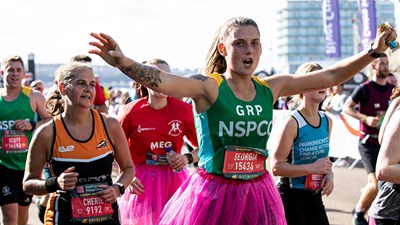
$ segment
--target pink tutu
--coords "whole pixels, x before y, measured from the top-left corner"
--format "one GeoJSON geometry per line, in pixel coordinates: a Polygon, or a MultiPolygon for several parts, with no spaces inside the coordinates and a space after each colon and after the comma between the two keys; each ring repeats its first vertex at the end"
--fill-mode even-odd
{"type": "Polygon", "coordinates": [[[173,171],[169,166],[155,166],[142,164],[140,165],[135,165],[136,173],[136,177],[139,178],[144,187],[144,193],[140,195],[130,193],[129,189],[126,189],[126,193],[118,199],[121,222],[122,225],[150,225],[155,224],[165,205],[179,187],[189,176],[189,172],[186,168],[182,171],[178,173],[173,171]]]}
{"type": "Polygon", "coordinates": [[[204,169],[199,169],[190,176],[190,178],[185,181],[166,205],[160,217],[159,224],[164,225],[205,225],[286,225],[284,210],[281,198],[276,187],[271,177],[268,172],[262,176],[249,181],[227,179],[222,176],[206,173],[204,169]]]}

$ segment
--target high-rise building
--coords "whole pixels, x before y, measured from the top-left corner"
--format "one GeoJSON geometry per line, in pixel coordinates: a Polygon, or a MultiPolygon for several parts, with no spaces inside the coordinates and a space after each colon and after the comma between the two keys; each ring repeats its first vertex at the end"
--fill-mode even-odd
{"type": "MultiPolygon", "coordinates": [[[[288,0],[280,2],[282,5],[278,13],[278,32],[275,45],[276,64],[274,66],[277,71],[294,73],[300,64],[310,61],[315,61],[324,66],[330,65],[342,58],[349,57],[360,49],[357,42],[358,32],[355,32],[359,22],[358,8],[356,0],[339,0],[340,36],[340,48],[341,56],[332,58],[325,56],[325,44],[322,14],[322,0],[288,0]]],[[[375,24],[379,24],[385,21],[395,21],[394,14],[394,1],[384,0],[375,0],[376,16],[377,20],[375,24]]]]}

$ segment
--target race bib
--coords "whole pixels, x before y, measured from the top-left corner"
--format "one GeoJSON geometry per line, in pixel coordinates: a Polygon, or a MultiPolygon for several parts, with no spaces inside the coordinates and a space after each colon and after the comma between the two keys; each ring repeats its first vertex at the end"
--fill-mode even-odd
{"type": "Polygon", "coordinates": [[[223,170],[223,175],[228,178],[235,179],[247,180],[251,180],[265,173],[266,167],[265,163],[268,156],[267,150],[265,150],[254,148],[238,146],[225,146],[225,152],[223,170]]]}
{"type": "Polygon", "coordinates": [[[3,150],[7,153],[20,153],[27,152],[29,147],[28,139],[27,135],[25,131],[9,130],[5,130],[2,139],[2,150],[3,150]]]}
{"type": "Polygon", "coordinates": [[[77,185],[73,191],[71,191],[71,204],[73,221],[83,223],[90,223],[88,224],[103,222],[111,219],[113,214],[113,209],[111,204],[107,203],[101,198],[96,194],[97,192],[103,190],[97,186],[100,184],[109,185],[106,183],[90,183],[92,184],[77,185]]]}
{"type": "Polygon", "coordinates": [[[305,187],[306,189],[314,191],[318,190],[322,188],[321,184],[324,176],[323,174],[310,174],[306,175],[305,187]]]}
{"type": "Polygon", "coordinates": [[[149,152],[146,155],[146,164],[149,165],[161,165],[166,166],[170,164],[168,162],[165,155],[164,156],[153,154],[149,152]]]}

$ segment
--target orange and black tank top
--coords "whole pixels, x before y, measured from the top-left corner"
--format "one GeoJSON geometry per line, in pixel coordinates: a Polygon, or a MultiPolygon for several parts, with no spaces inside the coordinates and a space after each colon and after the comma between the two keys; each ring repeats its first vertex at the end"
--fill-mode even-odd
{"type": "MultiPolygon", "coordinates": [[[[77,140],[70,134],[65,124],[61,115],[59,115],[53,118],[54,136],[51,152],[51,157],[48,163],[50,170],[52,176],[58,176],[68,168],[74,166],[75,172],[79,173],[78,180],[76,187],[90,185],[95,186],[98,184],[105,184],[112,185],[112,180],[111,176],[112,170],[112,165],[114,158],[114,147],[105,126],[103,118],[97,110],[91,110],[93,123],[90,137],[86,140],[77,140]]],[[[46,225],[81,224],[88,222],[84,220],[77,222],[75,214],[73,212],[72,206],[75,199],[73,192],[59,191],[53,193],[50,201],[50,205],[46,212],[46,225]]],[[[105,221],[94,222],[94,224],[119,224],[118,207],[116,202],[112,206],[112,217],[105,221]]]]}

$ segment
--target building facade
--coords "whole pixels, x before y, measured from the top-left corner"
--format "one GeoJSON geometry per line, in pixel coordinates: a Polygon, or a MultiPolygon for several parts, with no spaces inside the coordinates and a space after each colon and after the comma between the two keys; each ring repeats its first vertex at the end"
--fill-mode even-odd
{"type": "MultiPolygon", "coordinates": [[[[339,0],[340,36],[340,47],[341,57],[325,57],[325,44],[322,14],[322,0],[287,0],[281,2],[280,8],[277,14],[278,18],[278,31],[275,46],[276,63],[275,68],[278,72],[288,73],[294,73],[299,66],[305,62],[312,61],[318,62],[324,67],[332,64],[340,59],[348,57],[358,52],[360,48],[358,41],[358,31],[357,31],[359,20],[358,9],[356,0],[339,0]]],[[[375,0],[377,24],[387,21],[391,21],[395,22],[394,11],[394,2],[387,0],[375,0]]]]}

